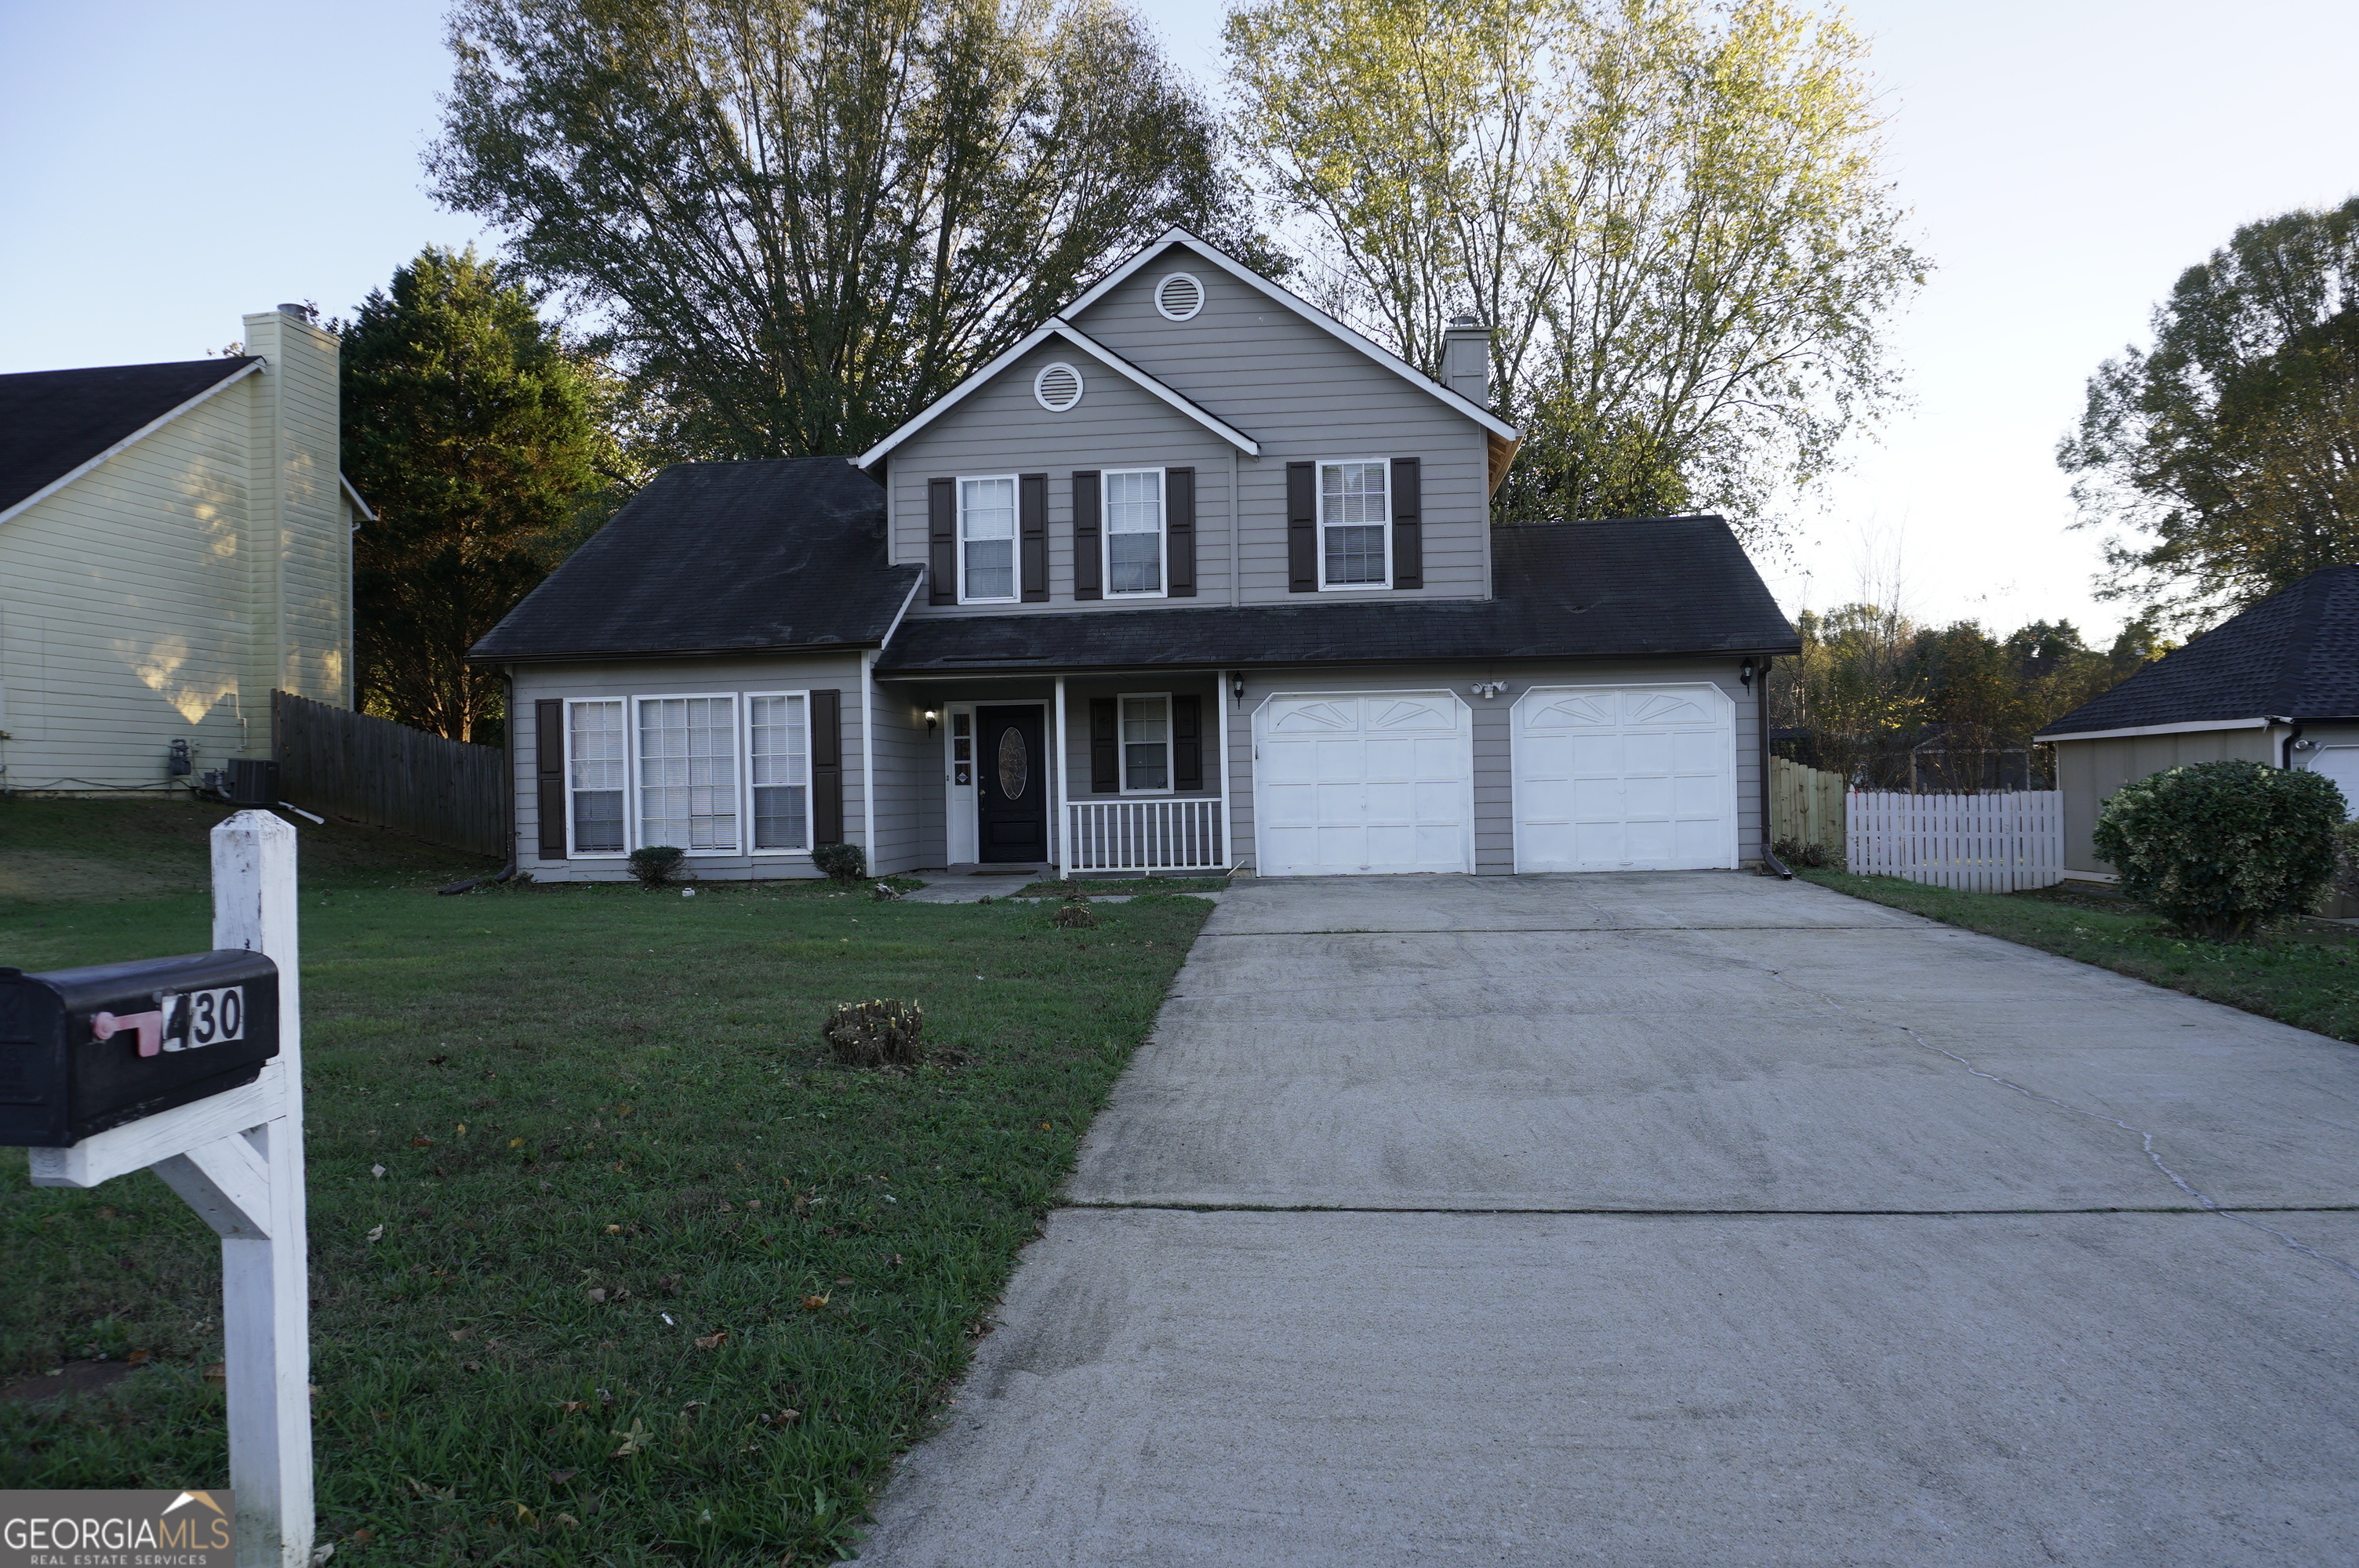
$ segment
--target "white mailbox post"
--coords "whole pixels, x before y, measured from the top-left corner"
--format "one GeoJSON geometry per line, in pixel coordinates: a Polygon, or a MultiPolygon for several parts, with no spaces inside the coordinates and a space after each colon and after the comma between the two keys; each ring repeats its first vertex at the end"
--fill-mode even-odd
{"type": "Polygon", "coordinates": [[[237,1562],[241,1568],[309,1568],[314,1529],[295,829],[269,813],[245,810],[215,826],[211,836],[215,949],[245,949],[270,957],[277,968],[279,1050],[251,1083],[92,1135],[68,1147],[28,1149],[33,1184],[88,1188],[133,1171],[150,1167],[222,1236],[226,1384],[237,1562]]]}

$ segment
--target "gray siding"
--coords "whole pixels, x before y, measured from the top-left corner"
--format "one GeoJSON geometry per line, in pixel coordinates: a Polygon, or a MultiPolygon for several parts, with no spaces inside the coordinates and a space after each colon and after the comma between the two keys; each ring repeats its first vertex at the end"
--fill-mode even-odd
{"type": "Polygon", "coordinates": [[[2058,780],[2064,813],[2064,863],[2068,870],[2111,874],[2113,868],[2095,855],[2092,840],[2093,828],[2104,802],[2125,784],[2165,770],[2200,762],[2237,758],[2274,763],[2277,759],[2283,730],[2253,728],[2056,742],[2058,780]]]}
{"type": "Polygon", "coordinates": [[[1378,598],[1483,598],[1489,593],[1487,440],[1484,429],[1427,393],[1241,283],[1192,259],[1186,268],[1205,285],[1206,306],[1189,322],[1169,322],[1152,308],[1151,288],[1175,266],[1155,263],[1090,308],[1075,326],[1261,444],[1259,458],[1245,457],[1201,425],[1069,346],[1053,341],[1040,345],[894,451],[886,462],[893,559],[924,565],[928,553],[927,482],[930,478],[1047,471],[1051,600],[1035,605],[929,606],[921,596],[911,615],[1122,611],[1227,603],[1301,603],[1365,597],[1365,592],[1296,596],[1288,590],[1285,477],[1289,460],[1416,457],[1421,460],[1423,589],[1374,590],[1378,598]],[[1197,469],[1198,595],[1194,600],[1073,600],[1071,474],[1077,469],[1182,465],[1197,469]],[[1043,409],[1031,393],[1039,368],[1062,359],[1082,371],[1088,390],[1079,406],[1060,415],[1043,409]]]}
{"type": "Polygon", "coordinates": [[[922,714],[928,704],[915,699],[908,687],[877,683],[872,692],[875,734],[876,834],[870,853],[871,874],[885,875],[944,864],[939,742],[928,738],[922,714]]]}
{"type": "MultiPolygon", "coordinates": [[[[619,858],[544,861],[538,858],[538,737],[535,702],[551,698],[582,699],[836,688],[842,693],[845,831],[850,842],[869,843],[862,811],[861,657],[855,653],[770,658],[712,658],[522,665],[515,667],[512,763],[516,792],[516,850],[519,867],[545,881],[628,880],[628,872],[619,858]]],[[[690,868],[701,880],[724,881],[817,876],[808,853],[751,855],[695,855],[690,868]]],[[[878,818],[886,815],[880,797],[878,818]]]]}

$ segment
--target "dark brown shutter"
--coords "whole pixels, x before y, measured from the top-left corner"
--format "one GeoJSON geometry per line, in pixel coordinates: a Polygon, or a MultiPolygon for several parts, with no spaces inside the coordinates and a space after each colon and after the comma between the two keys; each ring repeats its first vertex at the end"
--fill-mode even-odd
{"type": "Polygon", "coordinates": [[[1288,462],[1287,475],[1289,589],[1295,593],[1318,590],[1317,476],[1315,462],[1288,462]]]}
{"type": "Polygon", "coordinates": [[[535,703],[539,860],[559,862],[567,857],[567,795],[564,773],[564,705],[561,700],[541,699],[535,703]]]}
{"type": "Polygon", "coordinates": [[[1116,700],[1113,698],[1092,698],[1091,703],[1091,738],[1092,791],[1100,794],[1118,793],[1120,786],[1116,700]]]}
{"type": "Polygon", "coordinates": [[[1019,475],[1021,600],[1025,602],[1046,602],[1049,599],[1046,527],[1048,475],[1041,473],[1019,475]]]}
{"type": "Polygon", "coordinates": [[[1172,697],[1173,788],[1181,791],[1200,791],[1203,789],[1203,750],[1201,730],[1201,697],[1192,695],[1181,695],[1172,697]]]}
{"type": "Polygon", "coordinates": [[[1391,461],[1393,529],[1392,543],[1392,587],[1397,589],[1422,588],[1421,514],[1421,459],[1397,457],[1391,461]]]}
{"type": "Polygon", "coordinates": [[[1102,600],[1102,491],[1100,474],[1097,470],[1075,470],[1071,476],[1074,526],[1073,561],[1074,576],[1074,598],[1078,600],[1102,600]]]}
{"type": "Polygon", "coordinates": [[[810,695],[810,743],[812,840],[814,845],[843,842],[844,793],[841,690],[813,690],[810,695]]]}
{"type": "Polygon", "coordinates": [[[954,479],[938,478],[929,481],[929,602],[935,605],[957,603],[957,509],[954,479]]]}
{"type": "Polygon", "coordinates": [[[1191,466],[1168,469],[1165,475],[1168,592],[1172,597],[1196,597],[1195,471],[1191,466]]]}

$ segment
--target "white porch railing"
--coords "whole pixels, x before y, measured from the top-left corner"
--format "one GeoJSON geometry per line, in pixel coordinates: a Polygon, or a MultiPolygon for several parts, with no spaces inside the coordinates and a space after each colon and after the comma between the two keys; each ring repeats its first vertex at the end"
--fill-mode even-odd
{"type": "Polygon", "coordinates": [[[1887,875],[1963,891],[2010,892],[2052,885],[2063,876],[2061,793],[2039,791],[1958,795],[1854,792],[1847,796],[1847,869],[1855,873],[1887,875]]]}
{"type": "Polygon", "coordinates": [[[1139,799],[1068,803],[1063,865],[1067,871],[1163,871],[1226,870],[1229,860],[1221,799],[1139,799]]]}

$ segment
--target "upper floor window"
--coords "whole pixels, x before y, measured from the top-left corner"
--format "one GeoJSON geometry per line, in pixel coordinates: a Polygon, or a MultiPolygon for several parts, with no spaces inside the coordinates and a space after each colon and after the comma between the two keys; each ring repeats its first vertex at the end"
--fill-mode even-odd
{"type": "Polygon", "coordinates": [[[1124,696],[1120,700],[1121,735],[1121,789],[1125,793],[1168,792],[1171,786],[1171,742],[1170,697],[1167,695],[1124,696]]]}
{"type": "Polygon", "coordinates": [[[960,602],[1013,602],[1016,600],[1016,479],[1013,476],[959,480],[960,602]]]}
{"type": "Polygon", "coordinates": [[[1110,470],[1103,473],[1107,593],[1118,596],[1161,596],[1165,591],[1165,515],[1163,470],[1110,470]]]}
{"type": "Polygon", "coordinates": [[[1384,588],[1389,586],[1389,465],[1384,459],[1324,462],[1320,465],[1319,513],[1322,588],[1384,588]]]}

